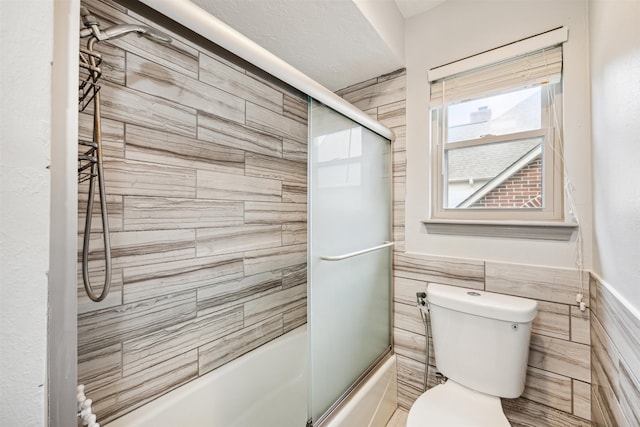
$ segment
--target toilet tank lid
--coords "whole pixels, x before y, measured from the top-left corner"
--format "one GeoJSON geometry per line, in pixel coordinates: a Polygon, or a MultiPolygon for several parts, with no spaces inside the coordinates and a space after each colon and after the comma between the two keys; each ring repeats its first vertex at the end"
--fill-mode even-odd
{"type": "Polygon", "coordinates": [[[537,302],[530,299],[453,286],[430,283],[427,290],[429,304],[487,318],[512,322],[525,323],[532,321],[537,316],[537,302]]]}

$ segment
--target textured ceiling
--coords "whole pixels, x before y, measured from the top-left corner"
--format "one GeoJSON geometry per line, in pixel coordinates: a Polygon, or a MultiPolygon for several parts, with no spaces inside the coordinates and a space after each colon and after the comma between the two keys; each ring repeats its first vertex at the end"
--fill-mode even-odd
{"type": "MultiPolygon", "coordinates": [[[[398,57],[354,2],[350,0],[191,0],[195,3],[261,46],[323,85],[333,91],[404,67],[403,59],[398,57]]],[[[393,0],[374,0],[378,2],[390,2],[393,0]]],[[[402,16],[398,14],[398,19],[402,21],[402,16]]]]}

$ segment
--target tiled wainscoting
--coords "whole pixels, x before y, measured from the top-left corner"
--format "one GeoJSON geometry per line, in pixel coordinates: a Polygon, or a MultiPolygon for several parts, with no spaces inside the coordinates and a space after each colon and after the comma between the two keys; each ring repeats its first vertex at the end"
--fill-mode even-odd
{"type": "MultiPolygon", "coordinates": [[[[394,343],[398,361],[399,400],[401,406],[408,408],[423,391],[426,348],[425,329],[414,299],[416,292],[426,292],[428,283],[439,283],[537,299],[539,312],[533,324],[526,386],[522,398],[503,400],[505,411],[513,426],[579,426],[590,425],[590,385],[591,381],[589,319],[589,311],[582,313],[573,303],[580,284],[580,272],[576,270],[541,267],[401,253],[395,254],[394,326],[394,343]]],[[[435,361],[431,351],[429,387],[435,383],[435,361]]],[[[585,299],[588,304],[588,274],[583,272],[585,299]]]]}
{"type": "Polygon", "coordinates": [[[592,389],[592,412],[594,425],[612,427],[628,427],[640,425],[640,316],[622,302],[600,278],[592,274],[591,279],[591,300],[592,320],[591,335],[592,347],[591,351],[593,388],[592,389]]]}
{"type": "MultiPolygon", "coordinates": [[[[254,72],[239,61],[224,59],[184,37],[168,31],[113,2],[94,0],[83,2],[105,27],[115,24],[143,22],[168,32],[175,39],[169,47],[132,35],[96,45],[103,56],[102,120],[106,184],[113,259],[113,283],[110,297],[98,304],[89,301],[84,292],[80,275],[78,328],[79,382],[86,384],[86,394],[93,399],[100,423],[105,423],[186,382],[217,367],[306,322],[306,199],[307,98],[254,72]]],[[[92,280],[99,292],[103,282],[100,216],[96,201],[90,252],[92,280]]],[[[84,229],[87,183],[79,186],[79,231],[84,229]]],[[[90,138],[92,116],[86,112],[80,115],[80,137],[90,138]]]]}

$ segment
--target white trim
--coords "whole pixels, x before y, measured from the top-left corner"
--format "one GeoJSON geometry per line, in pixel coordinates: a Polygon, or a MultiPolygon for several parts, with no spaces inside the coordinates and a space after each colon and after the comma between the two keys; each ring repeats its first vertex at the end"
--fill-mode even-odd
{"type": "Polygon", "coordinates": [[[511,221],[485,221],[465,220],[423,219],[422,222],[429,234],[438,234],[483,237],[498,238],[513,238],[537,240],[569,241],[573,233],[579,226],[578,224],[561,222],[533,222],[511,221]]]}
{"type": "Polygon", "coordinates": [[[255,65],[272,75],[360,124],[392,142],[395,138],[394,132],[354,106],[290,65],[229,26],[189,0],[140,0],[145,4],[225,49],[255,65]]]}
{"type": "MultiPolygon", "coordinates": [[[[599,283],[603,286],[640,322],[640,310],[636,308],[609,283],[601,278],[601,276],[594,272],[590,271],[591,274],[595,276],[599,283]]],[[[593,299],[593,296],[590,296],[590,299],[593,299]]],[[[597,298],[596,300],[596,306],[597,304],[597,298]]]]}
{"type": "Polygon", "coordinates": [[[522,55],[562,43],[568,41],[568,30],[565,26],[532,37],[497,48],[463,59],[428,70],[428,80],[431,82],[474,69],[493,64],[504,60],[522,55]]]}

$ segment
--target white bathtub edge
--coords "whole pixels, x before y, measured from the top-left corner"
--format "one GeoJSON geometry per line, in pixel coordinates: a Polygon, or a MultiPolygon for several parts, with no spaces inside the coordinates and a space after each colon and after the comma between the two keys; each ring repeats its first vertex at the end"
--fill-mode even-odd
{"type": "Polygon", "coordinates": [[[397,379],[396,358],[395,353],[381,366],[377,369],[336,414],[332,415],[321,427],[348,427],[353,426],[384,427],[393,414],[397,407],[397,379]]]}

